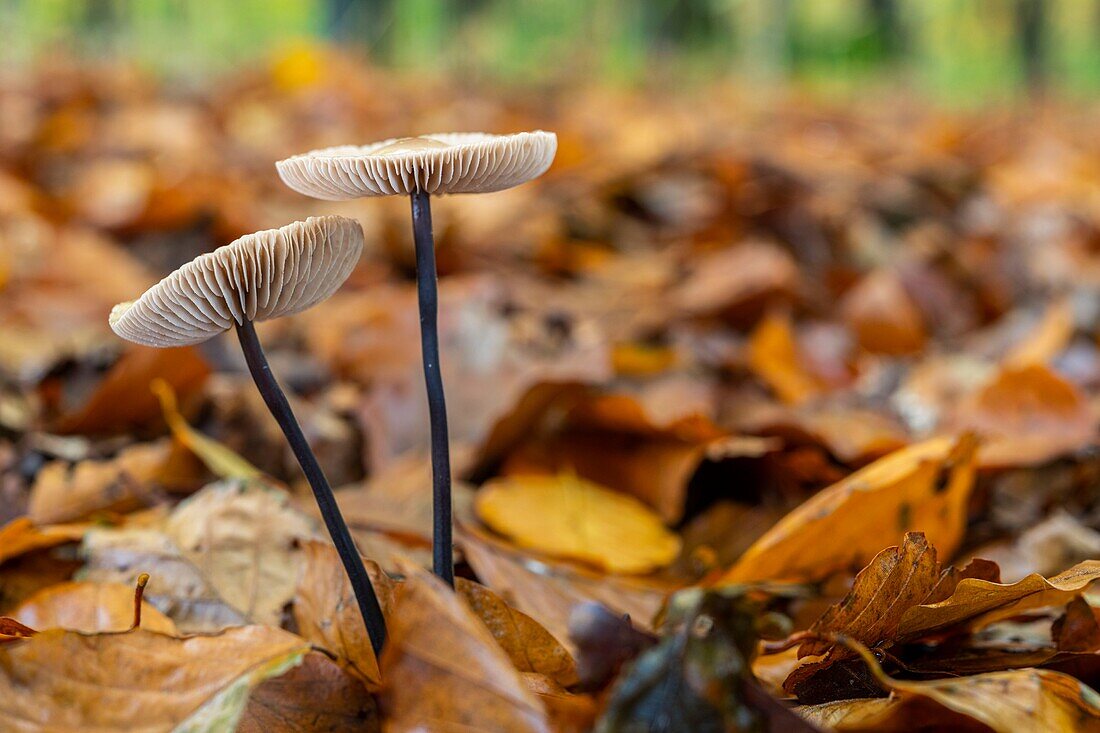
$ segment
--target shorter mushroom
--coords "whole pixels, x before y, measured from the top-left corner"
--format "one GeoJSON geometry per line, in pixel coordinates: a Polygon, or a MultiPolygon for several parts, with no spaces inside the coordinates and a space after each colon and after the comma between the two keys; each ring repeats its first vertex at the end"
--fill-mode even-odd
{"type": "Polygon", "coordinates": [[[364,240],[361,226],[355,220],[329,215],[251,234],[201,256],[167,276],[134,301],[114,306],[108,322],[116,334],[132,342],[155,347],[173,347],[199,343],[235,327],[249,370],[265,402],[282,429],[310,485],[327,528],[347,572],[376,655],[380,653],[385,637],[384,619],[374,589],[327,480],[267,362],[253,323],[300,312],[328,298],[348,277],[360,257],[364,240]]]}

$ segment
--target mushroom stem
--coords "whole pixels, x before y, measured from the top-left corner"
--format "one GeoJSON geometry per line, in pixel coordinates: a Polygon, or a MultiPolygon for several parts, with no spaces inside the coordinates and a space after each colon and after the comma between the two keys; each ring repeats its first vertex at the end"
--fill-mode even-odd
{"type": "Polygon", "coordinates": [[[429,407],[433,485],[433,571],[453,588],[454,576],[452,538],[452,501],[447,419],[443,384],[440,370],[437,326],[438,288],[429,194],[421,190],[410,194],[417,269],[417,280],[423,366],[429,407]]]}
{"type": "Polygon", "coordinates": [[[281,428],[310,485],[330,536],[343,563],[364,620],[375,655],[380,655],[386,636],[385,621],[376,595],[364,565],[340,511],[331,488],[293,413],[284,393],[272,373],[252,322],[247,321],[237,327],[237,334],[250,372],[268,408],[281,428]]]}

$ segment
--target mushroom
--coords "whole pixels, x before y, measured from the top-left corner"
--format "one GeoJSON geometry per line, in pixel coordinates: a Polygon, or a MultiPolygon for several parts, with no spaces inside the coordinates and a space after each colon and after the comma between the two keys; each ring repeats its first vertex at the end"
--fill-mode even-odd
{"type": "Polygon", "coordinates": [[[438,291],[430,206],[430,195],[494,192],[516,186],[542,174],[552,164],[558,140],[553,133],[538,131],[504,135],[477,133],[449,133],[388,140],[360,147],[344,146],[312,151],[277,162],[278,173],[289,187],[303,194],[328,200],[394,195],[410,196],[416,257],[423,365],[429,405],[433,483],[433,568],[436,575],[454,586],[451,505],[451,483],[445,400],[440,372],[437,327],[438,291]]]}
{"type": "Polygon", "coordinates": [[[110,313],[109,324],[116,334],[129,341],[155,347],[172,347],[199,343],[235,327],[250,372],[265,402],[279,424],[312,489],[327,528],[350,579],[376,655],[380,653],[386,635],[381,608],[365,568],[327,480],[269,366],[256,333],[254,323],[300,312],[328,298],[346,280],[358,261],[363,247],[363,233],[358,221],[330,215],[250,234],[189,262],[147,290],[136,301],[117,304],[110,313]]]}

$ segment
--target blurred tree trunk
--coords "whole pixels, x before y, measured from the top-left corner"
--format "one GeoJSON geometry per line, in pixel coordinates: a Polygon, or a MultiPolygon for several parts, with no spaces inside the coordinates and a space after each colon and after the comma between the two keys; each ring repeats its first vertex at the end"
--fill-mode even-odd
{"type": "Polygon", "coordinates": [[[1024,77],[1029,90],[1036,93],[1041,92],[1045,85],[1047,75],[1046,62],[1046,27],[1047,15],[1046,0],[1016,0],[1015,11],[1016,42],[1024,77]]]}
{"type": "Polygon", "coordinates": [[[880,45],[883,58],[891,63],[900,61],[906,54],[908,41],[897,0],[868,0],[868,11],[880,45]]]}

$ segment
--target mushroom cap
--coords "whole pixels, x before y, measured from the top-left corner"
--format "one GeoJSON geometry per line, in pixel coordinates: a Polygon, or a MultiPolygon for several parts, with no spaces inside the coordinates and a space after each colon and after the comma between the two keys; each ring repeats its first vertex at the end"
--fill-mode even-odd
{"type": "Polygon", "coordinates": [[[155,347],[173,347],[199,343],[246,321],[261,321],[300,312],[329,297],[346,280],[360,257],[365,237],[359,222],[340,216],[313,217],[278,228],[249,234],[187,263],[147,290],[135,301],[117,304],[111,311],[108,322],[117,335],[132,342],[155,347]]]}
{"type": "Polygon", "coordinates": [[[514,187],[540,175],[550,166],[558,147],[555,133],[535,131],[503,135],[480,133],[443,133],[411,138],[395,138],[363,146],[345,146],[316,150],[280,161],[276,165],[281,178],[292,189],[315,198],[335,200],[425,192],[433,195],[492,192],[514,187]]]}

